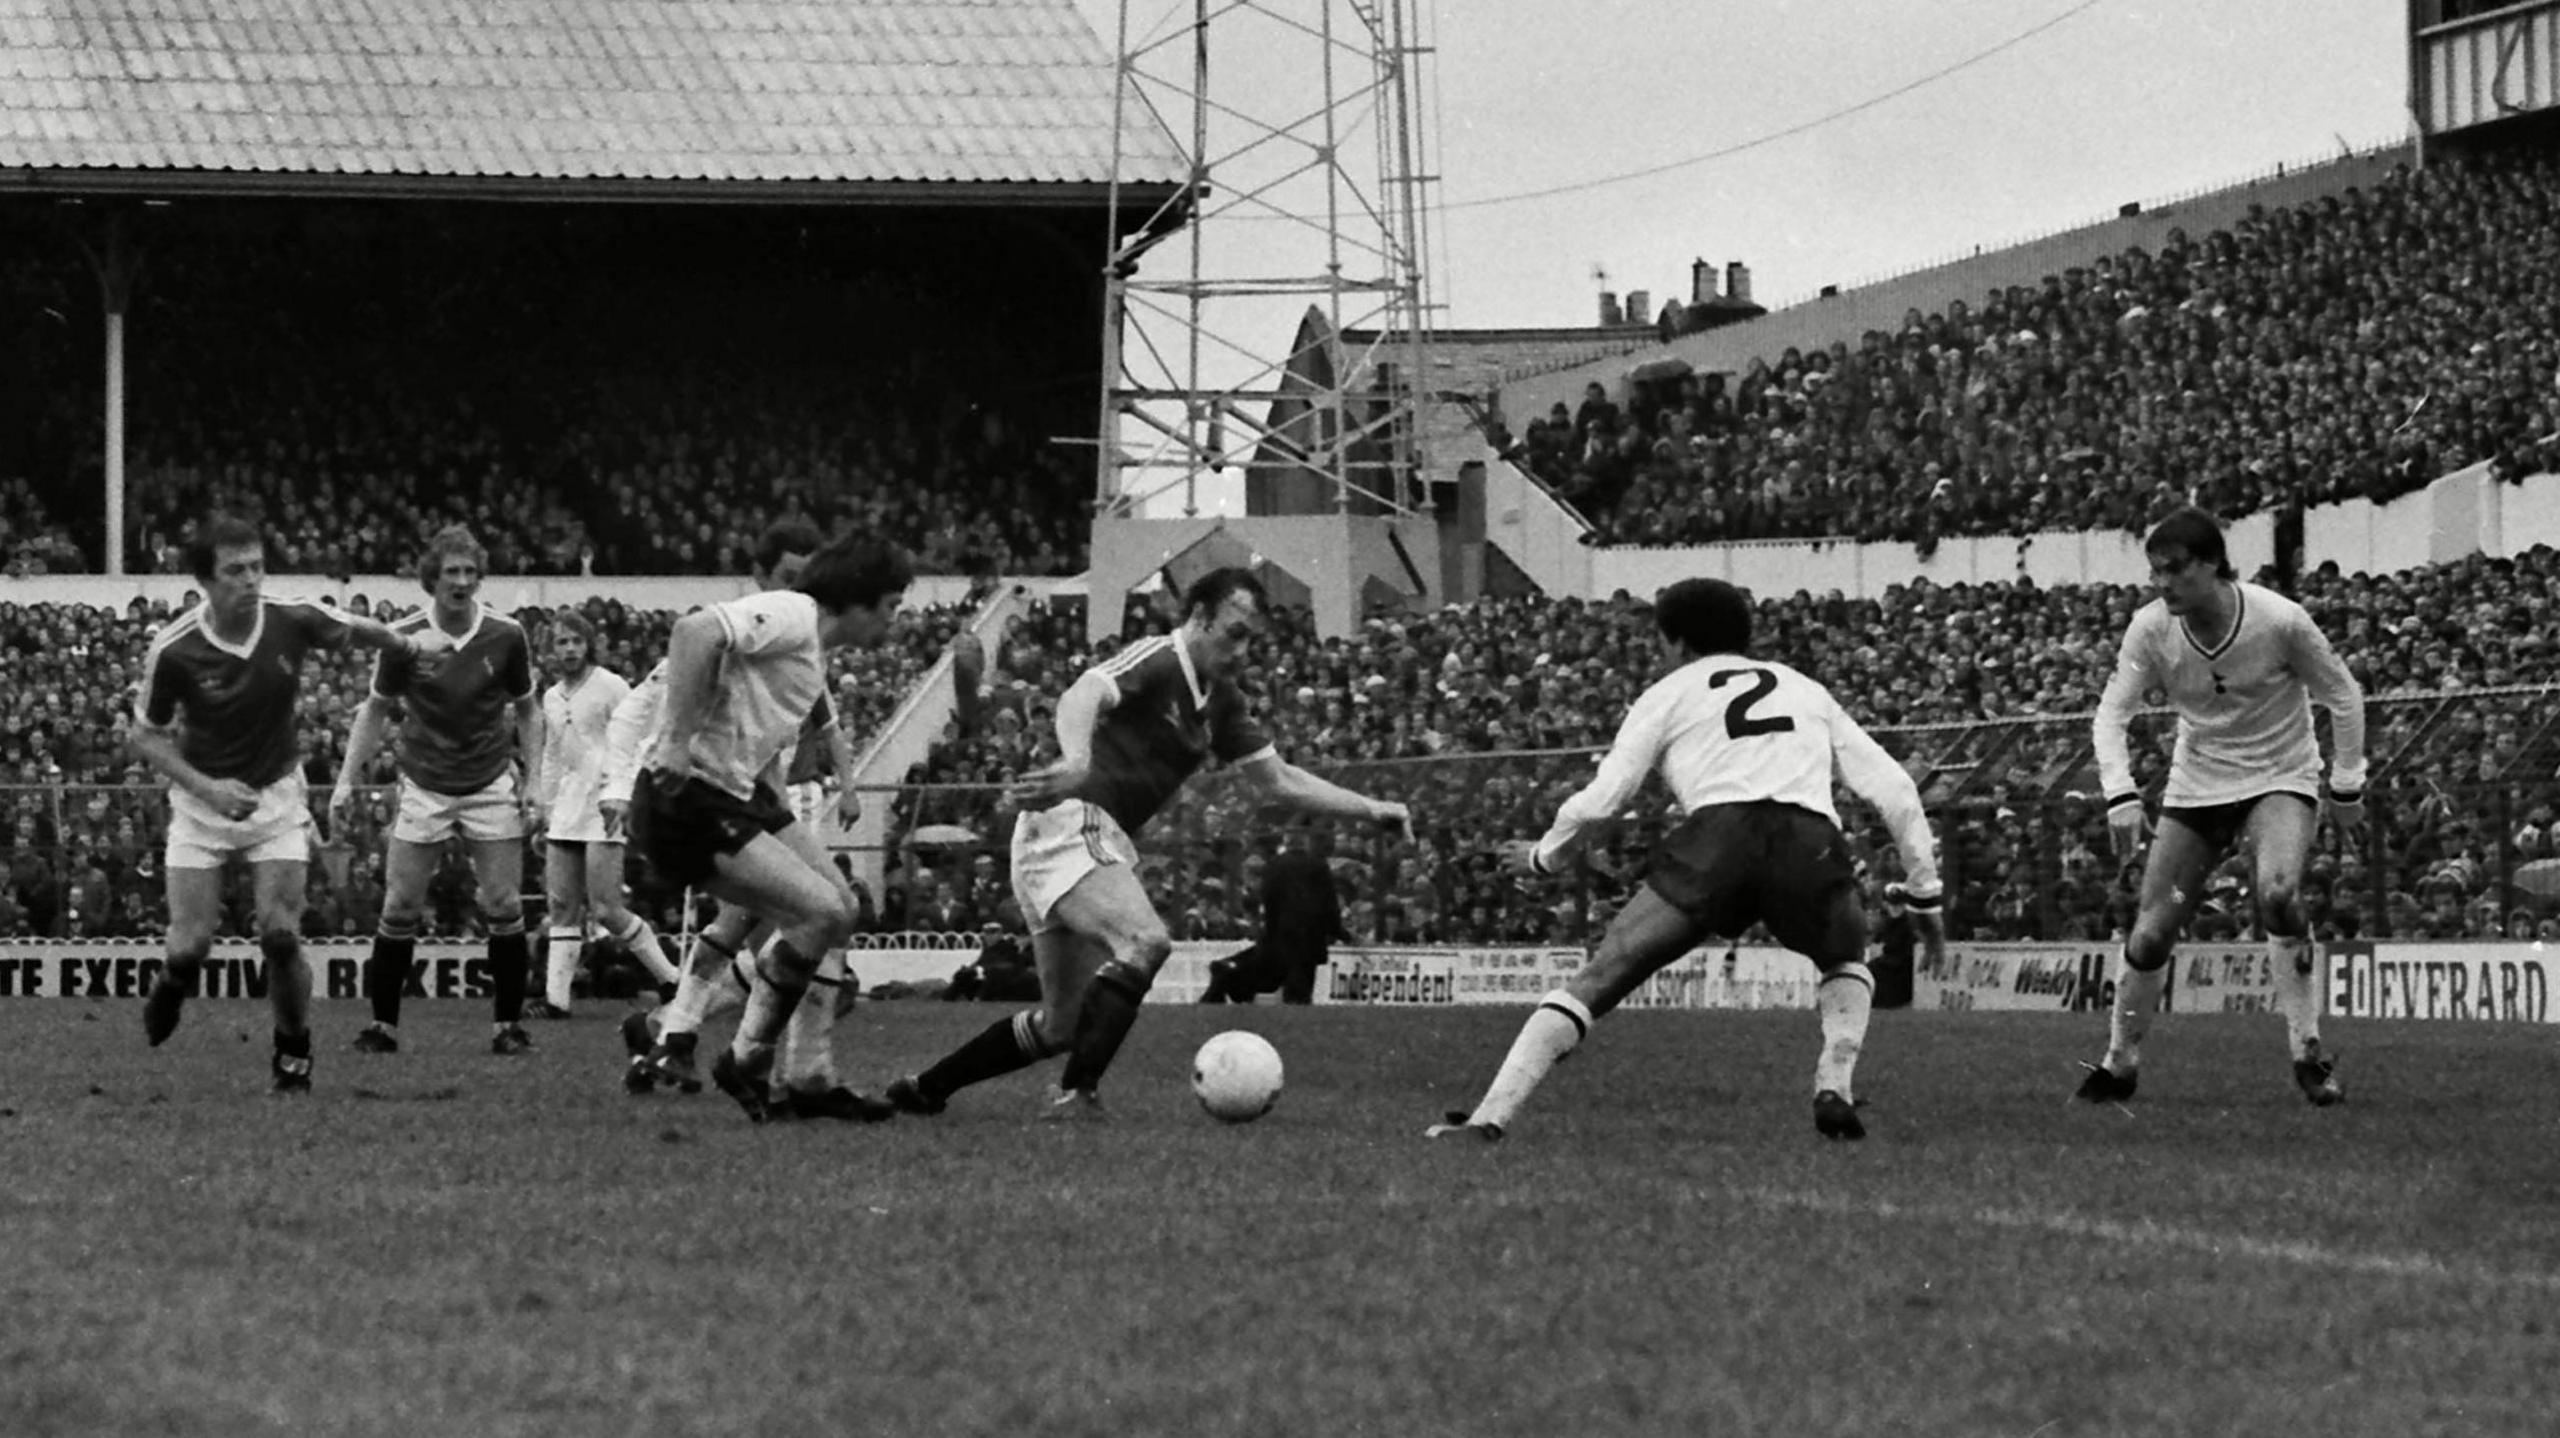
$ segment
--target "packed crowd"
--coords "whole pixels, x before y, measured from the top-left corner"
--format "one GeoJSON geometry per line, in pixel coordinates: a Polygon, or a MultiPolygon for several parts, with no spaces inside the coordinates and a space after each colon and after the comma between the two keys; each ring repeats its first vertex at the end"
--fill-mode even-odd
{"type": "MultiPolygon", "coordinates": [[[[268,529],[280,569],[335,574],[402,572],[419,536],[454,521],[475,527],[500,574],[713,573],[740,541],[785,514],[899,539],[927,573],[1042,575],[1082,570],[1092,461],[1047,442],[1067,420],[1091,427],[1089,406],[1062,413],[1052,349],[1068,340],[1010,333],[971,289],[949,294],[954,253],[918,261],[913,246],[780,240],[770,227],[645,216],[515,217],[415,205],[397,222],[324,207],[272,224],[214,212],[194,227],[147,228],[137,241],[147,260],[128,321],[126,561],[135,573],[174,570],[172,547],[191,521],[218,502],[268,529]]],[[[103,555],[96,291],[66,239],[0,206],[0,303],[26,321],[27,354],[0,360],[11,394],[41,397],[0,420],[0,563],[16,573],[99,571],[103,555]]]]}
{"type": "MultiPolygon", "coordinates": [[[[164,785],[125,747],[124,736],[145,651],[169,613],[164,606],[137,601],[121,613],[82,606],[0,604],[0,652],[12,682],[0,689],[0,860],[10,879],[0,897],[0,932],[84,937],[132,936],[158,932],[164,895],[157,868],[166,819],[164,785]]],[[[834,662],[836,702],[858,750],[959,630],[971,610],[955,606],[908,611],[882,648],[839,652],[834,662]]],[[[347,834],[328,834],[312,871],[307,931],[316,934],[369,933],[381,902],[382,839],[392,816],[392,789],[377,786],[360,802],[347,834]]],[[[304,773],[315,794],[330,788],[371,681],[371,656],[351,651],[315,654],[305,666],[301,708],[304,773]]],[[[675,614],[592,597],[581,609],[598,630],[602,664],[635,681],[661,659],[675,614]]],[[[429,907],[437,932],[466,933],[477,922],[467,865],[453,861],[439,873],[429,907]]],[[[540,664],[552,622],[546,612],[519,610],[540,664]]],[[[362,778],[370,785],[389,786],[396,778],[396,738],[362,778]]],[[[234,874],[234,915],[246,921],[245,872],[234,874]]],[[[349,607],[377,615],[391,610],[357,595],[349,607]]],[[[531,883],[541,885],[538,853],[531,883]]]]}
{"type": "MultiPolygon", "coordinates": [[[[1385,942],[1592,938],[1660,825],[1661,794],[1610,839],[1592,881],[1554,880],[1526,894],[1490,862],[1495,839],[1538,834],[1661,662],[1641,606],[1623,595],[1604,601],[1489,600],[1428,615],[1370,619],[1358,636],[1319,641],[1299,614],[1278,615],[1240,678],[1291,760],[1415,806],[1423,843],[1408,851],[1348,832],[1329,837],[1353,934],[1385,942]]],[[[2138,871],[2111,858],[2085,718],[2110,674],[2116,643],[2141,596],[2133,587],[2041,588],[2027,583],[1905,587],[1872,602],[1800,594],[1762,603],[1760,648],[1829,683],[1921,777],[1948,846],[1956,932],[1973,938],[2108,937],[2129,923],[2138,871]]],[[[2477,936],[2560,923],[2560,871],[2549,896],[2511,883],[2518,868],[2560,854],[2560,731],[2548,687],[2560,673],[2560,554],[2541,547],[2513,560],[2474,558],[2396,576],[2304,575],[2295,590],[2367,687],[2378,819],[2361,851],[2324,837],[2307,898],[2324,933],[2477,936]]],[[[1082,610],[1067,602],[1016,621],[991,669],[988,713],[976,735],[947,734],[896,801],[906,833],[932,839],[907,851],[887,902],[957,928],[1014,923],[1000,864],[1012,818],[999,787],[1046,759],[1054,695],[1100,652],[1087,648],[1082,610]]],[[[1178,937],[1231,938],[1253,930],[1259,869],[1285,832],[1212,776],[1156,823],[1143,846],[1152,889],[1178,937]]],[[[2219,870],[2202,932],[2236,931],[2249,923],[2246,861],[2219,870]]],[[[2166,718],[2136,724],[2138,769],[2150,783],[2166,770],[2166,718]]],[[[1131,607],[1124,635],[1164,630],[1171,616],[1152,602],[1131,607]]],[[[1870,862],[1890,863],[1891,846],[1871,827],[1858,835],[1870,862]]]]}
{"type": "Polygon", "coordinates": [[[1754,360],[1739,375],[1690,375],[1632,384],[1623,406],[1595,383],[1578,408],[1529,418],[1512,453],[1592,520],[1602,542],[1652,545],[1828,535],[1932,544],[1943,536],[2128,529],[2187,495],[2228,518],[2289,503],[2392,498],[2478,460],[2513,478],[2560,468],[2560,159],[2528,152],[2398,172],[2385,184],[2250,216],[2233,229],[2195,237],[2174,229],[2156,255],[2138,248],[1933,314],[1909,313],[1897,331],[1754,360]]]}

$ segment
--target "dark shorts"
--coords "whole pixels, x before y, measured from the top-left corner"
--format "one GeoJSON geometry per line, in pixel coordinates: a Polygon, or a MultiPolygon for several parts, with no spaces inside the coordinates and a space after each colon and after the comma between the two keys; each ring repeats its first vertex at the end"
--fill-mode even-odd
{"type": "Polygon", "coordinates": [[[797,821],[786,803],[767,785],[759,783],[750,798],[743,801],[695,777],[669,787],[654,771],[640,776],[630,810],[631,849],[644,857],[664,883],[687,887],[700,886],[716,875],[715,859],[738,853],[761,834],[780,833],[797,821]]]}
{"type": "Polygon", "coordinates": [[[2249,817],[2259,804],[2274,799],[2286,799],[2302,803],[2317,813],[2317,798],[2296,791],[2276,790],[2223,804],[2196,806],[2164,806],[2161,812],[2164,820],[2173,818],[2218,851],[2227,851],[2245,830],[2249,817]]]}
{"type": "Polygon", "coordinates": [[[1839,827],[1821,815],[1793,805],[1764,801],[1704,806],[1681,823],[1655,849],[1646,878],[1649,888],[1718,937],[1736,938],[1761,922],[1781,944],[1810,958],[1824,971],[1864,958],[1867,928],[1851,855],[1839,827]]]}

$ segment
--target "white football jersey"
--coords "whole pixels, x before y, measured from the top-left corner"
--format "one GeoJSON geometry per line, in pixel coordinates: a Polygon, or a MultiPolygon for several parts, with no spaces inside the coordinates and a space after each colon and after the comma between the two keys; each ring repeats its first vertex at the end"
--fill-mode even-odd
{"type": "Polygon", "coordinates": [[[1551,865],[1585,825],[1615,817],[1634,796],[1649,772],[1659,771],[1685,814],[1716,804],[1774,801],[1803,808],[1839,823],[1833,796],[1834,773],[1884,815],[1900,851],[1907,881],[1915,893],[1936,893],[1939,882],[1934,845],[1915,784],[1906,770],[1846,713],[1822,684],[1781,663],[1727,653],[1694,659],[1651,686],[1635,701],[1592,782],[1565,802],[1537,851],[1541,866],[1551,865]]]}
{"type": "Polygon", "coordinates": [[[826,656],[820,636],[820,610],[814,598],[796,591],[771,591],[721,603],[706,611],[718,621],[725,642],[712,681],[713,689],[696,732],[684,738],[687,757],[695,776],[739,799],[751,798],[758,780],[786,759],[811,711],[827,692],[826,656]]]}
{"type": "Polygon", "coordinates": [[[2112,803],[2136,792],[2128,735],[2130,720],[2153,691],[2163,692],[2177,715],[2175,744],[2162,803],[2168,806],[2208,806],[2245,800],[2271,792],[2320,793],[2320,756],[2309,707],[2315,702],[2331,713],[2335,753],[2329,779],[2338,790],[2361,791],[2366,777],[2364,710],[2361,688],[2300,605],[2271,590],[2246,582],[2235,584],[2237,610],[2230,632],[2210,649],[2158,599],[2138,610],[2128,628],[2094,722],[2094,741],[2102,788],[2112,803]]]}
{"type": "Polygon", "coordinates": [[[555,683],[544,692],[542,705],[545,723],[540,795],[555,828],[562,827],[565,818],[589,816],[600,804],[607,735],[614,710],[632,688],[620,676],[600,666],[592,666],[575,681],[555,683]]]}

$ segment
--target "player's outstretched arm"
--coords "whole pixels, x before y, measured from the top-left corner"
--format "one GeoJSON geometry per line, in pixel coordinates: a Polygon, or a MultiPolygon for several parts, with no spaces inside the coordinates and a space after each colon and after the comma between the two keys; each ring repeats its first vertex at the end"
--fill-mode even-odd
{"type": "Polygon", "coordinates": [[[1375,823],[1393,828],[1409,842],[1413,837],[1410,809],[1403,803],[1372,798],[1335,784],[1282,760],[1276,752],[1268,750],[1238,766],[1245,777],[1265,798],[1306,813],[1375,823]]]}
{"type": "Polygon", "coordinates": [[[1916,914],[1937,909],[1943,893],[1937,846],[1917,785],[1904,767],[1844,712],[1835,711],[1832,722],[1834,760],[1841,777],[1855,793],[1877,808],[1893,839],[1903,867],[1905,901],[1916,914]]]}
{"type": "Polygon", "coordinates": [[[1642,694],[1628,712],[1592,780],[1560,805],[1547,833],[1535,842],[1519,841],[1501,846],[1506,866],[1516,872],[1555,873],[1570,858],[1588,827],[1617,818],[1661,759],[1672,688],[1659,683],[1642,694]]]}

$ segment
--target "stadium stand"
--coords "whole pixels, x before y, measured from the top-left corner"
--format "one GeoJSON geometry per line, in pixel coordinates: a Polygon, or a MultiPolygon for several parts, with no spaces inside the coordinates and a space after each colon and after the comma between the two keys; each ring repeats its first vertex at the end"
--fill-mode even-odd
{"type": "Polygon", "coordinates": [[[2175,230],[2157,254],[2136,249],[1927,315],[1911,312],[1896,331],[1758,358],[1740,372],[1632,384],[1623,407],[1595,385],[1579,406],[1528,419],[1512,453],[1592,522],[1599,543],[1654,545],[1825,535],[1922,543],[1947,536],[2122,529],[2189,495],[2224,516],[2350,497],[2388,500],[2480,459],[2511,479],[2560,465],[2559,286],[2560,160],[2528,151],[2439,164],[2307,205],[2253,210],[2239,226],[2194,237],[2175,230]]]}
{"type": "MultiPolygon", "coordinates": [[[[167,611],[138,601],[122,613],[80,606],[0,604],[0,647],[15,681],[0,692],[0,831],[6,834],[7,899],[0,899],[0,935],[127,936],[157,933],[163,901],[157,868],[166,813],[163,787],[124,749],[122,735],[144,653],[167,611]]],[[[837,655],[836,699],[859,747],[949,642],[973,610],[959,605],[908,611],[888,646],[837,655]]],[[[392,809],[388,788],[371,792],[350,835],[332,836],[312,874],[311,933],[369,933],[380,899],[381,836],[392,809]]],[[[317,655],[306,669],[302,714],[306,777],[318,793],[330,785],[371,676],[368,656],[317,655]]],[[[675,615],[593,598],[584,607],[615,671],[635,678],[658,662],[675,615]]],[[[429,900],[437,932],[467,933],[477,921],[466,865],[442,872],[429,900]]],[[[541,610],[519,611],[540,654],[549,630],[541,610]]],[[[386,751],[364,778],[382,786],[395,780],[394,756],[386,751]]]]}
{"type": "MultiPolygon", "coordinates": [[[[1418,618],[1374,619],[1357,639],[1317,640],[1299,615],[1280,614],[1243,678],[1291,759],[1416,806],[1426,842],[1407,854],[1343,833],[1334,853],[1355,935],[1414,941],[1571,940],[1596,933],[1622,880],[1555,881],[1528,895],[1492,870],[1490,840],[1538,833],[1657,662],[1637,604],[1622,595],[1608,601],[1491,600],[1418,618]]],[[[2107,938],[2129,922],[2137,871],[2111,859],[2089,751],[2088,719],[2140,592],[2126,586],[2044,588],[2024,583],[1899,589],[1876,602],[1801,594],[1762,603],[1763,653],[1785,657],[1834,687],[1915,770],[1948,838],[1954,926],[1965,937],[2107,938]]],[[[2326,567],[2306,576],[2298,594],[2369,688],[2377,821],[2360,852],[2326,838],[2310,886],[2314,919],[2330,936],[2560,932],[2560,901],[2512,882],[2517,868],[2553,856],[2560,801],[2560,721],[2551,714],[2552,607],[2560,601],[2560,554],[2539,547],[2512,560],[2475,557],[2399,576],[2343,576],[2326,567]]],[[[884,906],[1010,924],[1000,870],[1012,814],[991,789],[1042,761],[1050,699],[1095,657],[1073,600],[1017,620],[990,675],[990,718],[977,738],[948,734],[895,800],[905,830],[974,836],[901,853],[884,906]]],[[[1161,818],[1146,839],[1151,887],[1178,936],[1229,938],[1249,931],[1258,868],[1285,838],[1212,780],[1161,818]]],[[[2247,924],[2248,867],[2237,859],[2218,870],[2201,930],[2226,933],[2247,924]]],[[[1659,803],[1613,837],[1600,866],[1617,873],[1641,854],[1655,829],[1659,803]]],[[[2165,764],[2166,721],[2137,725],[2139,770],[2155,781],[2165,764]]],[[[1126,616],[1129,636],[1162,629],[1169,616],[1141,603],[1126,616]]],[[[1863,852],[1879,863],[1891,846],[1867,832],[1863,852]]]]}
{"type": "MultiPolygon", "coordinates": [[[[421,535],[455,520],[475,526],[491,550],[493,572],[534,575],[695,573],[731,569],[736,547],[784,512],[899,539],[929,573],[1045,575],[1081,570],[1088,483],[1074,456],[1045,442],[1059,411],[1007,350],[1020,339],[941,300],[932,273],[871,267],[876,248],[825,243],[774,255],[771,229],[664,218],[494,219],[447,207],[413,206],[396,221],[329,206],[285,217],[224,211],[154,236],[129,323],[126,560],[133,572],[168,571],[175,537],[205,508],[225,504],[269,526],[283,570],[333,574],[401,572],[421,535]]],[[[99,571],[98,379],[79,343],[62,339],[29,366],[53,407],[18,423],[0,457],[0,555],[13,573],[99,571]]],[[[37,312],[95,311],[95,284],[40,258],[67,242],[0,213],[0,237],[25,241],[13,290],[37,312]]]]}

